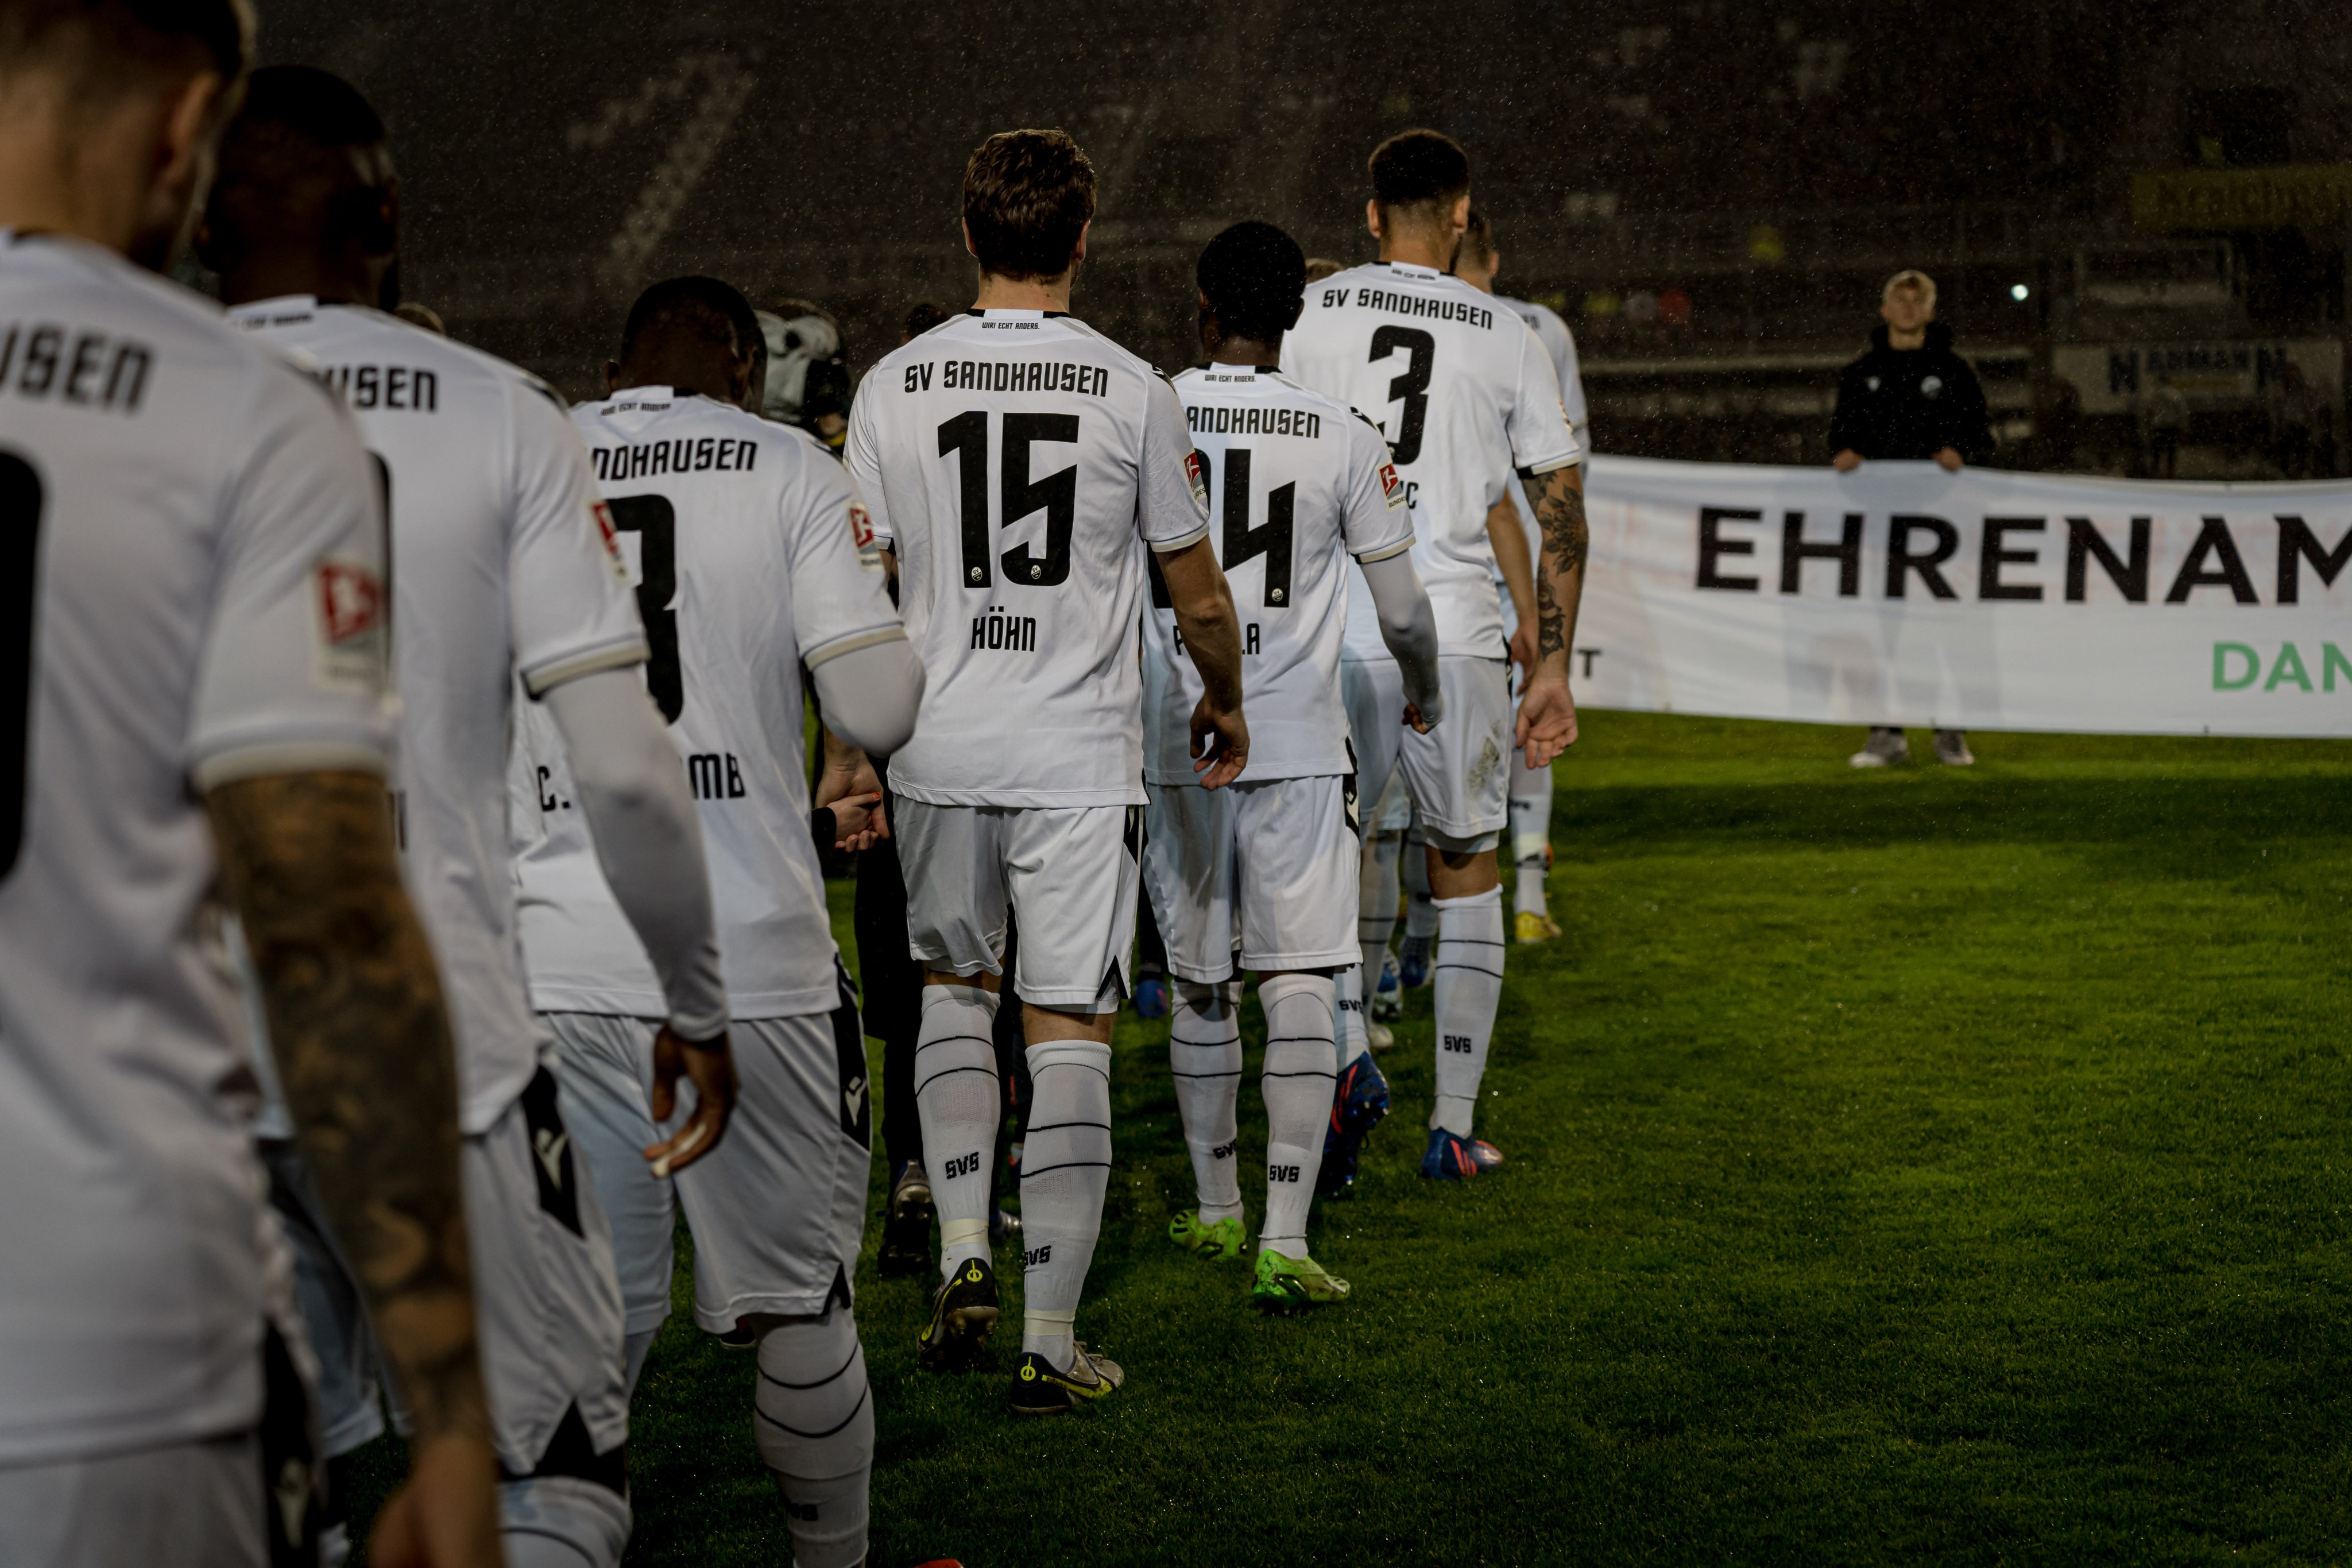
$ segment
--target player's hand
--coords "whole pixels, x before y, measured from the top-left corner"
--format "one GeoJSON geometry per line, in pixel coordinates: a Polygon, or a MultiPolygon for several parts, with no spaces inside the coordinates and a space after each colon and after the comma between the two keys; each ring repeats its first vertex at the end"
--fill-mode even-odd
{"type": "Polygon", "coordinates": [[[665,1178],[711,1152],[722,1138],[737,1096],[737,1081],[728,1038],[723,1032],[710,1040],[688,1044],[666,1023],[657,1034],[654,1050],[655,1076],[651,1109],[656,1123],[666,1123],[676,1111],[677,1082],[682,1075],[690,1079],[698,1100],[691,1115],[674,1135],[642,1151],[657,1176],[665,1178]]]}
{"type": "Polygon", "coordinates": [[[1417,733],[1425,735],[1431,732],[1443,718],[1442,702],[1433,692],[1427,709],[1409,700],[1402,712],[1402,722],[1417,733]]]}
{"type": "Polygon", "coordinates": [[[1191,723],[1191,752],[1193,767],[1202,787],[1213,790],[1233,782],[1245,768],[1250,747],[1247,726],[1239,709],[1225,714],[1212,708],[1205,695],[1195,708],[1191,723]]]}
{"type": "Polygon", "coordinates": [[[369,1546],[369,1561],[382,1568],[502,1568],[497,1494],[498,1465],[492,1448],[484,1437],[451,1433],[418,1443],[412,1448],[410,1478],[380,1510],[369,1546]]]}
{"type": "Polygon", "coordinates": [[[1948,472],[1957,473],[1962,468],[1964,462],[1962,455],[1953,447],[1946,446],[1936,452],[1934,460],[1948,472]]]}
{"type": "Polygon", "coordinates": [[[1864,460],[1861,454],[1848,447],[1838,452],[1832,459],[1832,466],[1839,473],[1850,473],[1859,467],[1864,460]]]}
{"type": "Polygon", "coordinates": [[[841,797],[829,803],[835,819],[836,836],[835,848],[844,852],[868,849],[877,841],[887,836],[880,792],[873,791],[841,797]]]}
{"type": "Polygon", "coordinates": [[[1533,628],[1522,622],[1514,632],[1508,642],[1508,660],[1523,673],[1532,673],[1536,663],[1536,652],[1533,628]]]}
{"type": "Polygon", "coordinates": [[[1525,765],[1531,770],[1545,768],[1578,739],[1578,716],[1567,680],[1556,674],[1547,677],[1540,670],[1528,683],[1518,710],[1515,729],[1515,746],[1523,750],[1525,765]]]}

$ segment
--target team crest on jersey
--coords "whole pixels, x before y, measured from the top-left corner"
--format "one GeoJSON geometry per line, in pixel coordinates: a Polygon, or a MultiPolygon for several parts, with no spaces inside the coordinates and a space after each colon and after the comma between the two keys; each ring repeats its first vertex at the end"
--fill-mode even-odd
{"type": "Polygon", "coordinates": [[[608,563],[617,583],[624,588],[629,587],[628,569],[618,541],[617,534],[609,506],[600,499],[593,504],[592,512],[598,528],[608,563]]]}
{"type": "Polygon", "coordinates": [[[1381,464],[1379,474],[1388,509],[1393,509],[1404,504],[1405,497],[1403,486],[1393,463],[1381,464]]]}
{"type": "Polygon", "coordinates": [[[1197,452],[1188,451],[1184,460],[1188,480],[1197,506],[1204,512],[1209,508],[1209,496],[1201,459],[1197,452]]]}
{"type": "Polygon", "coordinates": [[[313,571],[314,681],[326,689],[380,690],[384,683],[386,611],[384,584],[379,573],[363,562],[329,558],[320,561],[313,571]]]}

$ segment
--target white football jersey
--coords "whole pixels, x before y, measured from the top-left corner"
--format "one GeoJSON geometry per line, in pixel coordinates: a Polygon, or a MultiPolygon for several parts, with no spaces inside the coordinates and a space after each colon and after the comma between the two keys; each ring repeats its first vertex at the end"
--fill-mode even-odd
{"type": "Polygon", "coordinates": [[[644,662],[647,643],[606,534],[586,453],[562,402],[541,381],[505,362],[374,310],[294,297],[251,302],[230,310],[235,323],[291,350],[352,410],[386,486],[392,529],[393,672],[402,707],[394,807],[406,879],[438,959],[458,1051],[465,1132],[484,1134],[531,1079],[544,1036],[529,1009],[520,967],[506,782],[517,677],[530,696],[581,674],[644,662]]]}
{"type": "Polygon", "coordinates": [[[1148,365],[1066,313],[990,309],[956,316],[882,360],[860,384],[845,457],[874,513],[878,538],[897,553],[905,623],[926,668],[927,685],[915,737],[890,760],[893,790],[925,803],[1054,808],[1143,803],[1138,620],[1147,581],[1146,549],[1176,550],[1206,536],[1207,507],[1182,409],[1168,382],[1148,365]]]}
{"type": "Polygon", "coordinates": [[[247,1430],[260,1416],[265,1269],[277,1255],[247,1128],[254,1107],[235,982],[206,903],[218,871],[198,791],[245,777],[317,770],[385,771],[393,740],[384,692],[383,522],[365,451],[334,400],[276,353],[225,326],[217,306],[78,241],[0,232],[0,1464],[101,1455],[247,1430]]]}
{"type": "MultiPolygon", "coordinates": [[[[839,1005],[835,948],[812,830],[803,737],[802,668],[903,634],[878,564],[859,558],[867,521],[844,468],[808,434],[690,392],[643,386],[575,409],[631,570],[653,652],[646,674],[698,801],[731,1016],[748,1019],[829,1012],[839,1005]]],[[[544,712],[525,716],[511,779],[524,942],[533,1002],[541,1009],[661,1019],[668,1011],[655,969],[605,882],[574,795],[559,730],[544,712]]]]}
{"type": "Polygon", "coordinates": [[[1588,403],[1581,382],[1578,349],[1571,330],[1559,316],[1546,305],[1503,297],[1498,300],[1519,315],[1535,333],[1552,363],[1560,390],[1563,411],[1580,447],[1588,455],[1592,449],[1588,424],[1588,403]]]}
{"type": "Polygon", "coordinates": [[[1545,472],[1578,461],[1581,452],[1568,426],[1551,362],[1532,332],[1510,308],[1451,275],[1402,263],[1376,263],[1346,271],[1307,287],[1303,315],[1285,340],[1283,370],[1307,386],[1343,400],[1380,423],[1405,484],[1415,528],[1414,564],[1433,603],[1442,652],[1493,657],[1505,653],[1486,514],[1503,496],[1509,471],[1545,472]]]}
{"type": "MultiPolygon", "coordinates": [[[[1350,558],[1378,560],[1410,549],[1413,536],[1402,486],[1380,433],[1354,411],[1269,369],[1213,364],[1186,371],[1175,378],[1211,499],[1212,527],[1242,626],[1244,706],[1253,739],[1247,773],[1253,781],[1352,773],[1339,670],[1350,558]]],[[[1190,719],[1203,692],[1198,672],[1181,648],[1174,613],[1154,562],[1153,603],[1144,639],[1146,780],[1161,786],[1196,783],[1190,756],[1190,719]]]]}

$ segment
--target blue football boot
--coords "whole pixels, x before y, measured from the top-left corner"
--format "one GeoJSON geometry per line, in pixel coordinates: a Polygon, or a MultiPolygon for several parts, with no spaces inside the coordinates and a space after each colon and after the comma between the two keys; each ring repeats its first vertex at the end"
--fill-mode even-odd
{"type": "Polygon", "coordinates": [[[1420,988],[1430,983],[1430,967],[1434,938],[1408,936],[1402,945],[1398,964],[1398,981],[1403,989],[1420,988]]]}
{"type": "Polygon", "coordinates": [[[1464,1181],[1502,1165],[1504,1156],[1494,1146],[1480,1140],[1459,1137],[1441,1128],[1432,1130],[1420,1171],[1424,1178],[1464,1181]]]}
{"type": "Polygon", "coordinates": [[[1369,1009],[1370,1019],[1382,1022],[1394,1022],[1402,1018],[1402,992],[1397,957],[1393,950],[1383,949],[1374,995],[1369,1009]]]}
{"type": "Polygon", "coordinates": [[[1370,1055],[1360,1056],[1350,1062],[1336,1082],[1322,1164],[1318,1181],[1318,1196],[1328,1198],[1341,1196],[1353,1187],[1361,1146],[1367,1135],[1389,1113],[1391,1102],[1389,1084],[1370,1055]]]}

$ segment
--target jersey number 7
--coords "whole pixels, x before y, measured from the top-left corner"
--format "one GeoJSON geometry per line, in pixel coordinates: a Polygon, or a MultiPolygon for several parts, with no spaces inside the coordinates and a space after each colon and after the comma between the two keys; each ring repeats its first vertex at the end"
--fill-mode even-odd
{"type": "Polygon", "coordinates": [[[14,870],[22,846],[26,797],[39,534],[44,505],[43,486],[32,465],[16,454],[0,452],[0,881],[14,870]]]}
{"type": "Polygon", "coordinates": [[[612,499],[608,503],[614,530],[639,534],[641,580],[635,591],[650,648],[646,677],[649,691],[667,724],[676,724],[683,707],[683,690],[675,598],[677,591],[675,512],[671,500],[660,495],[646,494],[612,499]]]}
{"type": "Polygon", "coordinates": [[[938,428],[938,454],[956,455],[959,468],[962,583],[965,588],[986,588],[993,582],[994,566],[1001,563],[1009,582],[1042,587],[1058,586],[1067,579],[1076,501],[1076,465],[1034,483],[1030,478],[1031,447],[1034,442],[1076,443],[1079,434],[1079,415],[1011,412],[1003,415],[1000,474],[1001,528],[1006,528],[1038,509],[1046,511],[1045,555],[1034,558],[1025,541],[992,563],[992,546],[989,526],[987,413],[974,409],[945,421],[938,428]]]}

